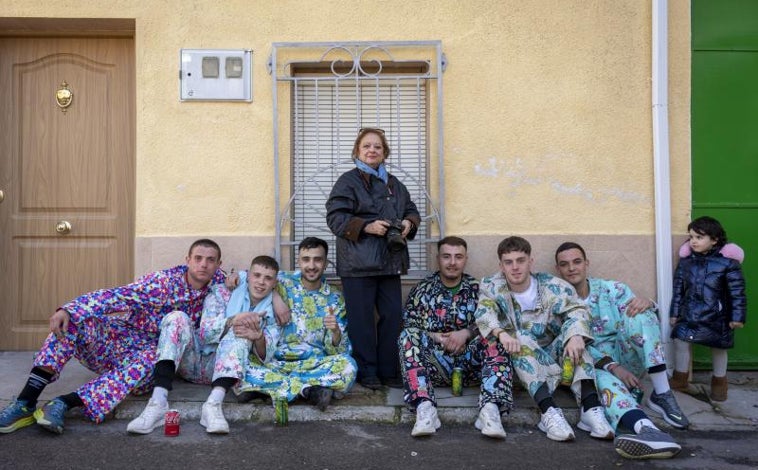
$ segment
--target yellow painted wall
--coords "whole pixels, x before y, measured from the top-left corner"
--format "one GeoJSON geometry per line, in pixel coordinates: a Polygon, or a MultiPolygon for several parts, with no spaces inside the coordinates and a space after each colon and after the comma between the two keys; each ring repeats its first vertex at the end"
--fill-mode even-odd
{"type": "MultiPolygon", "coordinates": [[[[654,204],[651,99],[651,3],[643,0],[513,0],[491,1],[428,0],[338,0],[306,1],[282,0],[149,0],[138,1],[0,0],[0,17],[91,17],[136,18],[137,148],[137,237],[205,234],[271,236],[274,232],[272,103],[271,80],[266,65],[272,41],[441,40],[449,63],[444,79],[447,232],[468,235],[507,234],[653,234],[654,204]],[[178,98],[179,49],[184,48],[253,48],[253,103],[181,103],[178,98]]],[[[690,205],[690,12],[687,0],[669,1],[669,69],[673,229],[686,226],[690,205]]]]}

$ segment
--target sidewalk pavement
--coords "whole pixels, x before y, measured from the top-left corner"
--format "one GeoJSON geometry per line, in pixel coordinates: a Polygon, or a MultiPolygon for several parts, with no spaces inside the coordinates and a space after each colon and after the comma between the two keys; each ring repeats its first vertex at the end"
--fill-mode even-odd
{"type": "MultiPolygon", "coordinates": [[[[724,402],[710,402],[707,398],[711,375],[699,372],[694,374],[692,388],[697,397],[676,392],[677,400],[691,422],[691,431],[733,431],[758,430],[758,371],[736,371],[728,373],[729,381],[728,400],[724,402]]],[[[415,419],[404,405],[401,389],[387,389],[373,391],[357,385],[342,399],[333,401],[327,411],[321,412],[299,400],[290,404],[289,419],[295,421],[339,420],[411,424],[415,419]]],[[[6,406],[20,391],[24,385],[31,367],[34,352],[0,352],[0,407],[6,406]]],[[[465,388],[462,396],[453,398],[449,388],[436,388],[439,418],[444,423],[473,424],[478,413],[478,388],[465,388]]],[[[201,406],[210,392],[210,386],[192,384],[177,378],[169,397],[171,407],[179,410],[182,420],[199,421],[201,406]]],[[[246,404],[237,404],[234,395],[229,393],[223,406],[228,421],[246,421],[273,422],[274,411],[270,401],[256,400],[246,404]]],[[[96,376],[73,359],[65,368],[59,380],[48,386],[40,399],[45,400],[71,391],[96,376]]],[[[503,422],[507,430],[509,426],[535,426],[539,421],[539,410],[525,391],[517,386],[514,394],[515,408],[503,422]]],[[[142,411],[149,396],[130,396],[115,409],[113,419],[132,420],[142,411]]],[[[568,421],[575,425],[579,417],[577,405],[567,389],[563,388],[556,394],[557,404],[563,408],[568,421]]],[[[669,426],[655,414],[646,408],[644,409],[663,430],[669,426]]],[[[651,384],[647,382],[644,390],[652,390],[651,384]]]]}

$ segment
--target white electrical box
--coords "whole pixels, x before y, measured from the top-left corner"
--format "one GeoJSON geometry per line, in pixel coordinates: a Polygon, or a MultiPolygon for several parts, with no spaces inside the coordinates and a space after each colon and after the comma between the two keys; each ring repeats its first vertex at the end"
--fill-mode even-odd
{"type": "Polygon", "coordinates": [[[180,49],[180,101],[214,101],[219,100],[252,102],[252,50],[240,49],[180,49]]]}

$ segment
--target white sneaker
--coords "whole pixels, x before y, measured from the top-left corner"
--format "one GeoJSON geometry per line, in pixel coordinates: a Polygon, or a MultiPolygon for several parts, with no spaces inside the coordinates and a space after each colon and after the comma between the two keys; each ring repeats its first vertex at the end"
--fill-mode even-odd
{"type": "Polygon", "coordinates": [[[207,433],[225,434],[229,434],[229,426],[223,414],[222,403],[215,401],[206,401],[202,406],[201,418],[200,423],[205,428],[207,433]]]}
{"type": "Polygon", "coordinates": [[[605,416],[603,406],[595,406],[584,413],[583,409],[580,413],[580,420],[577,425],[578,428],[584,431],[590,432],[590,436],[597,439],[612,440],[614,437],[614,433],[605,416]]]}
{"type": "Polygon", "coordinates": [[[490,437],[502,439],[506,438],[506,433],[502,425],[501,417],[497,405],[493,403],[487,403],[482,408],[475,423],[476,429],[480,430],[483,435],[490,437]]]}
{"type": "Polygon", "coordinates": [[[427,400],[423,400],[416,410],[416,420],[411,435],[414,437],[425,436],[434,434],[441,426],[441,423],[438,417],[437,410],[431,401],[427,400]]]}
{"type": "Polygon", "coordinates": [[[129,423],[126,430],[131,433],[142,434],[150,434],[156,427],[160,427],[164,425],[165,415],[169,408],[168,402],[159,403],[150,398],[147,405],[140,415],[129,423]]]}
{"type": "Polygon", "coordinates": [[[538,427],[541,431],[546,433],[549,439],[557,441],[566,441],[573,440],[575,437],[573,430],[566,420],[561,409],[554,407],[550,407],[541,417],[538,427]]]}

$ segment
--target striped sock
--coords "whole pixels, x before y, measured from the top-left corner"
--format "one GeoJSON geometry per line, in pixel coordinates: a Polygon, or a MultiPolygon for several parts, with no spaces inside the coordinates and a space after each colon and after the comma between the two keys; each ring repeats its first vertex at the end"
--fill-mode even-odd
{"type": "Polygon", "coordinates": [[[35,407],[38,399],[44,389],[51,381],[53,377],[53,374],[39,367],[34,367],[31,371],[27,382],[17,398],[26,402],[28,407],[35,407]]]}

